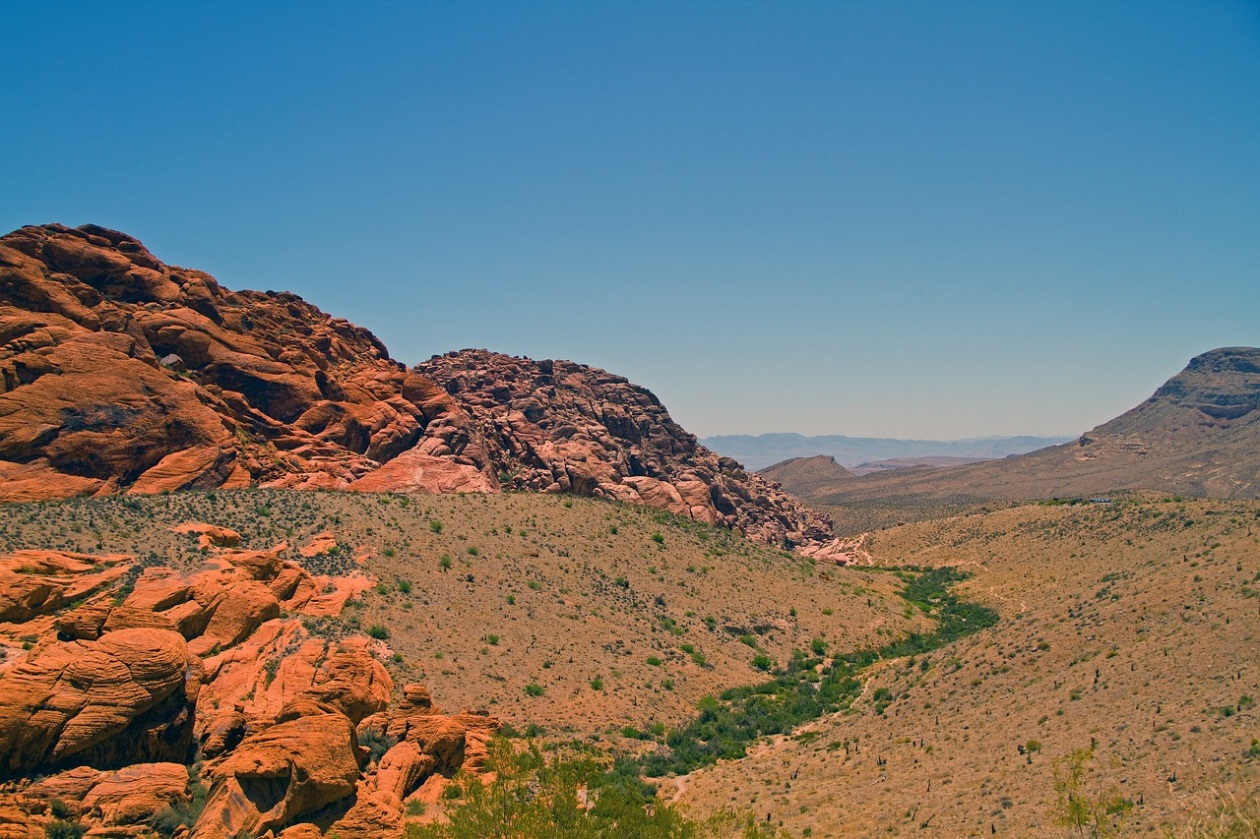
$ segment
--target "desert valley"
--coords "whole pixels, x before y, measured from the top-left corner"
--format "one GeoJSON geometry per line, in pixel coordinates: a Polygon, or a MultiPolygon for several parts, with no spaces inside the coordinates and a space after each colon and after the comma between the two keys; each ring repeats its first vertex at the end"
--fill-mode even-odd
{"type": "Polygon", "coordinates": [[[22,227],[0,244],[0,837],[720,836],[1258,836],[1260,818],[1260,349],[1206,351],[1134,409],[1071,442],[996,459],[921,459],[853,473],[824,453],[750,471],[678,426],[652,392],[596,367],[464,349],[405,367],[368,330],[322,312],[291,293],[229,291],[206,273],[167,265],[132,237],[102,227],[22,227]]]}

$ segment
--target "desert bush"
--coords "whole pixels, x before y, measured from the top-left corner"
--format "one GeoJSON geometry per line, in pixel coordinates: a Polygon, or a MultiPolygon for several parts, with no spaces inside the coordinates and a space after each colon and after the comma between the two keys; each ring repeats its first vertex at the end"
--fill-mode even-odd
{"type": "Polygon", "coordinates": [[[1070,835],[1095,839],[1118,835],[1121,823],[1133,806],[1133,802],[1125,798],[1117,786],[1099,789],[1092,795],[1086,788],[1087,764],[1093,757],[1093,750],[1081,748],[1056,761],[1054,767],[1054,784],[1058,799],[1055,816],[1058,823],[1069,831],[1070,835]]]}
{"type": "Polygon", "coordinates": [[[368,728],[359,733],[357,739],[359,746],[368,749],[370,762],[374,763],[378,762],[390,748],[397,744],[398,739],[376,729],[368,728]]]}
{"type": "Polygon", "coordinates": [[[52,819],[45,827],[45,832],[47,839],[80,839],[86,831],[86,827],[79,823],[58,819],[52,819]]]}
{"type": "Polygon", "coordinates": [[[597,839],[601,837],[636,837],[640,839],[698,839],[737,834],[754,839],[769,839],[776,835],[772,828],[755,824],[749,815],[725,811],[705,821],[689,819],[681,810],[655,797],[655,789],[640,780],[636,763],[623,757],[610,761],[573,750],[547,758],[535,744],[519,752],[503,737],[492,739],[487,767],[496,774],[493,782],[485,783],[475,776],[459,774],[456,783],[462,792],[462,803],[448,808],[449,824],[407,825],[407,839],[482,839],[486,837],[530,837],[534,839],[597,839]],[[586,807],[579,798],[579,790],[586,790],[586,807]]]}

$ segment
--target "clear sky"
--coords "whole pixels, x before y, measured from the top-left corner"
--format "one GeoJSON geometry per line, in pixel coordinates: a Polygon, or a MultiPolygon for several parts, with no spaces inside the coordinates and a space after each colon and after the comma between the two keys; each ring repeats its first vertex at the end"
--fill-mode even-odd
{"type": "Polygon", "coordinates": [[[375,331],[405,363],[466,346],[597,364],[654,390],[682,424],[700,435],[785,431],[924,438],[1083,432],[1141,401],[1196,353],[1223,345],[1260,345],[1260,2],[1243,0],[816,2],[335,3],[327,2],[0,2],[0,226],[95,223],[132,233],[165,261],[209,271],[230,288],[287,289],[375,331]]]}

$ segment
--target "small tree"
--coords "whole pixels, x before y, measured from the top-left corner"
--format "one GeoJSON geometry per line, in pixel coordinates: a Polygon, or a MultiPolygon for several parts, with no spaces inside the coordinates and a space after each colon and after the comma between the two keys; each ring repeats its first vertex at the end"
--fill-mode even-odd
{"type": "Polygon", "coordinates": [[[1079,748],[1054,762],[1054,783],[1058,796],[1057,823],[1068,829],[1070,835],[1098,839],[1118,835],[1120,824],[1134,804],[1124,797],[1115,785],[1103,790],[1100,779],[1098,791],[1092,795],[1086,790],[1087,762],[1093,759],[1093,749],[1079,748]]]}

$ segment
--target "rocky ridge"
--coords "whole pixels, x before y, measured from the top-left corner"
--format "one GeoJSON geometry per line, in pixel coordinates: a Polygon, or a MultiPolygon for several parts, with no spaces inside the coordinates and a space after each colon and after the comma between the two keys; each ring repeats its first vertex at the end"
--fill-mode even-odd
{"type": "Polygon", "coordinates": [[[921,503],[1090,496],[1121,490],[1151,490],[1180,495],[1229,499],[1260,498],[1260,348],[1232,347],[1201,353],[1143,403],[1090,431],[1073,442],[999,460],[963,466],[872,475],[815,489],[808,501],[844,503],[881,500],[921,503]]]}
{"type": "Polygon", "coordinates": [[[52,225],[23,228],[0,238],[0,500],[32,500],[124,491],[143,492],[250,486],[354,488],[355,482],[406,453],[408,463],[390,481],[397,489],[407,489],[430,467],[442,478],[418,481],[423,488],[489,490],[495,486],[465,414],[439,389],[390,358],[384,346],[369,331],[328,315],[288,292],[227,291],[206,273],[165,265],[128,235],[90,225],[76,229],[52,225]]]}
{"type": "Polygon", "coordinates": [[[435,357],[414,369],[443,387],[476,421],[480,438],[503,486],[523,490],[570,493],[644,504],[709,524],[735,528],[755,540],[785,547],[816,547],[831,539],[830,520],[796,503],[779,485],[700,445],[695,437],[676,424],[653,393],[605,370],[568,361],[534,360],[479,350],[464,350],[435,357]]]}
{"type": "Polygon", "coordinates": [[[483,352],[448,354],[408,371],[369,331],[324,313],[289,292],[228,291],[207,273],[165,265],[132,237],[103,227],[28,226],[0,238],[0,500],[21,501],[124,492],[141,493],[250,486],[371,491],[498,492],[502,486],[600,496],[650,505],[705,522],[735,527],[763,543],[819,547],[831,537],[828,519],[793,502],[779,487],[710,452],[675,424],[651,393],[609,373],[569,362],[529,361],[483,352]]]}
{"type": "Polygon", "coordinates": [[[852,480],[857,477],[853,472],[841,465],[831,455],[816,455],[811,457],[801,457],[789,459],[762,469],[758,474],[783,486],[795,495],[805,498],[818,486],[827,486],[852,480]]]}
{"type": "MultiPolygon", "coordinates": [[[[434,801],[457,770],[478,772],[497,719],[479,714],[443,715],[420,685],[405,686],[400,703],[393,703],[394,683],[379,659],[388,649],[362,635],[321,637],[312,618],[336,615],[347,599],[373,582],[360,571],[341,578],[314,576],[282,555],[289,549],[284,544],[266,552],[217,547],[204,568],[191,574],[159,566],[144,567],[126,557],[25,550],[0,558],[0,576],[6,583],[19,576],[31,582],[0,605],[0,776],[11,779],[0,793],[0,834],[41,837],[54,821],[71,817],[98,835],[150,836],[182,819],[197,839],[257,835],[306,835],[314,819],[343,837],[401,837],[405,800],[434,801]]],[[[205,531],[230,540],[232,531],[206,526],[205,531]]]]}

